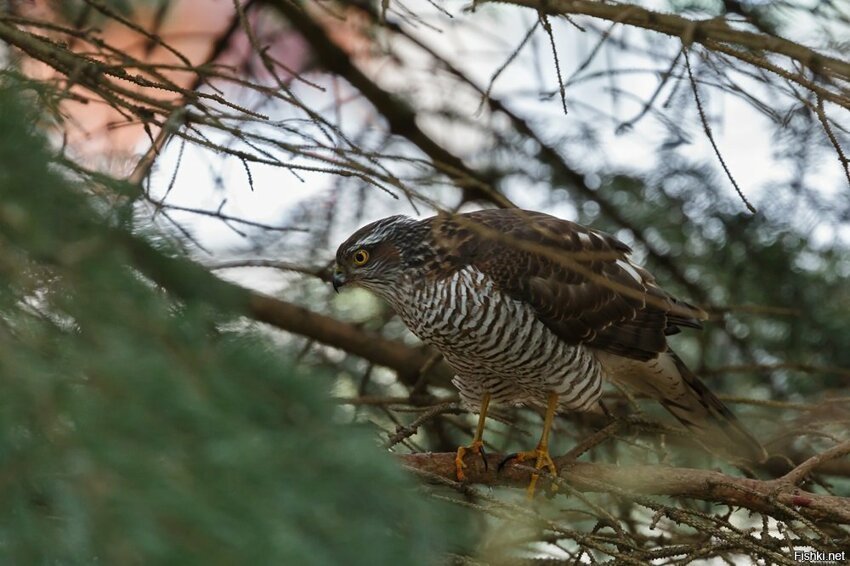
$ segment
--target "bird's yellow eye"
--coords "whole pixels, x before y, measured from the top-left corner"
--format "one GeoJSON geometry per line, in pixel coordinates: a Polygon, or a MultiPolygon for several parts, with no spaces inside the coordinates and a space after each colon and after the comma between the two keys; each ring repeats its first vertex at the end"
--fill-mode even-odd
{"type": "Polygon", "coordinates": [[[369,259],[369,254],[365,249],[360,249],[353,254],[353,262],[357,267],[365,265],[369,259]]]}

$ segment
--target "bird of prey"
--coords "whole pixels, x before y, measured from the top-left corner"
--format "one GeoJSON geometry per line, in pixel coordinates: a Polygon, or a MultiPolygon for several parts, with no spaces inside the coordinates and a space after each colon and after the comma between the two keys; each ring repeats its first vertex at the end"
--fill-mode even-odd
{"type": "MultiPolygon", "coordinates": [[[[442,214],[419,221],[402,215],[385,218],[359,229],[338,247],[333,278],[334,288],[357,283],[387,300],[415,336],[439,350],[456,374],[453,380],[465,405],[479,412],[478,426],[472,444],[458,449],[456,463],[458,480],[464,480],[464,455],[470,453],[483,455],[484,422],[490,403],[526,404],[545,408],[544,430],[535,450],[516,454],[517,460],[534,460],[535,470],[557,471],[548,450],[550,426],[557,411],[582,411],[597,408],[604,379],[616,381],[659,400],[677,419],[705,439],[723,437],[735,452],[755,461],[763,459],[763,448],[667,345],[667,337],[684,327],[699,328],[705,312],[661,290],[652,275],[629,259],[630,248],[606,233],[538,212],[504,208],[454,215],[442,214]]],[[[528,488],[533,496],[537,473],[528,488]]]]}

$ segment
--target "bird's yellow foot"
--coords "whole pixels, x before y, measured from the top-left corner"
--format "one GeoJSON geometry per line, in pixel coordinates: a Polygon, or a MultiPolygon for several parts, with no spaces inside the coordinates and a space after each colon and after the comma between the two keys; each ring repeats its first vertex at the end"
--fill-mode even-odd
{"type": "Polygon", "coordinates": [[[480,455],[483,461],[485,470],[486,471],[488,467],[486,456],[484,449],[483,442],[479,440],[477,440],[467,447],[462,446],[458,448],[455,460],[456,470],[456,474],[458,481],[465,481],[465,476],[463,469],[467,467],[463,460],[464,456],[468,453],[476,454],[480,455]]]}
{"type": "MultiPolygon", "coordinates": [[[[547,446],[538,446],[535,450],[525,451],[508,455],[499,465],[499,471],[509,462],[512,461],[520,462],[531,461],[535,462],[535,469],[539,471],[545,467],[553,477],[557,476],[557,469],[554,462],[549,453],[547,446]]],[[[527,489],[527,495],[529,499],[533,498],[540,473],[533,473],[530,484],[527,489]]]]}

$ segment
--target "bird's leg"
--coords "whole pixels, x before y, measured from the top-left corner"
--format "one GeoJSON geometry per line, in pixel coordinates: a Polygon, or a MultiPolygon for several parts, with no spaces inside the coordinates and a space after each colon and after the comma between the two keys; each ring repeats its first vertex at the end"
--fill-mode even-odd
{"type": "MultiPolygon", "coordinates": [[[[547,401],[547,409],[545,415],[542,434],[539,442],[535,450],[520,452],[509,456],[500,464],[499,468],[503,467],[509,460],[514,459],[519,462],[530,460],[535,460],[535,470],[540,470],[545,466],[553,477],[557,475],[557,469],[549,453],[549,437],[551,428],[558,405],[558,394],[550,391],[547,401]]],[[[527,495],[529,499],[533,498],[537,482],[539,477],[539,473],[533,473],[531,481],[527,489],[527,495]]]]}
{"type": "Polygon", "coordinates": [[[455,460],[456,470],[456,474],[458,481],[464,481],[465,477],[463,470],[466,466],[463,460],[465,454],[469,452],[475,454],[480,454],[484,463],[485,471],[487,468],[487,462],[482,439],[484,430],[485,421],[490,399],[490,394],[486,392],[482,398],[477,429],[472,444],[466,447],[462,446],[458,448],[455,460]]]}

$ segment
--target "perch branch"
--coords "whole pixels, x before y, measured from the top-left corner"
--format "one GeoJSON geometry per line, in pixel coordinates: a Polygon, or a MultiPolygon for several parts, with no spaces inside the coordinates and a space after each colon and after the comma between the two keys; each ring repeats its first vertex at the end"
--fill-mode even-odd
{"type": "MultiPolygon", "coordinates": [[[[580,463],[564,457],[555,459],[560,478],[575,490],[591,492],[626,492],[635,494],[691,498],[744,508],[783,517],[787,512],[782,508],[790,508],[806,518],[850,525],[850,498],[811,493],[798,488],[778,489],[777,482],[735,477],[713,471],[662,466],[620,466],[592,463],[580,463]]],[[[469,459],[465,471],[467,482],[492,486],[526,486],[530,479],[531,467],[510,464],[498,472],[498,466],[504,455],[489,454],[487,470],[480,459],[469,459]]],[[[425,477],[438,478],[444,483],[455,483],[455,453],[421,453],[397,456],[404,466],[425,477]]]]}

